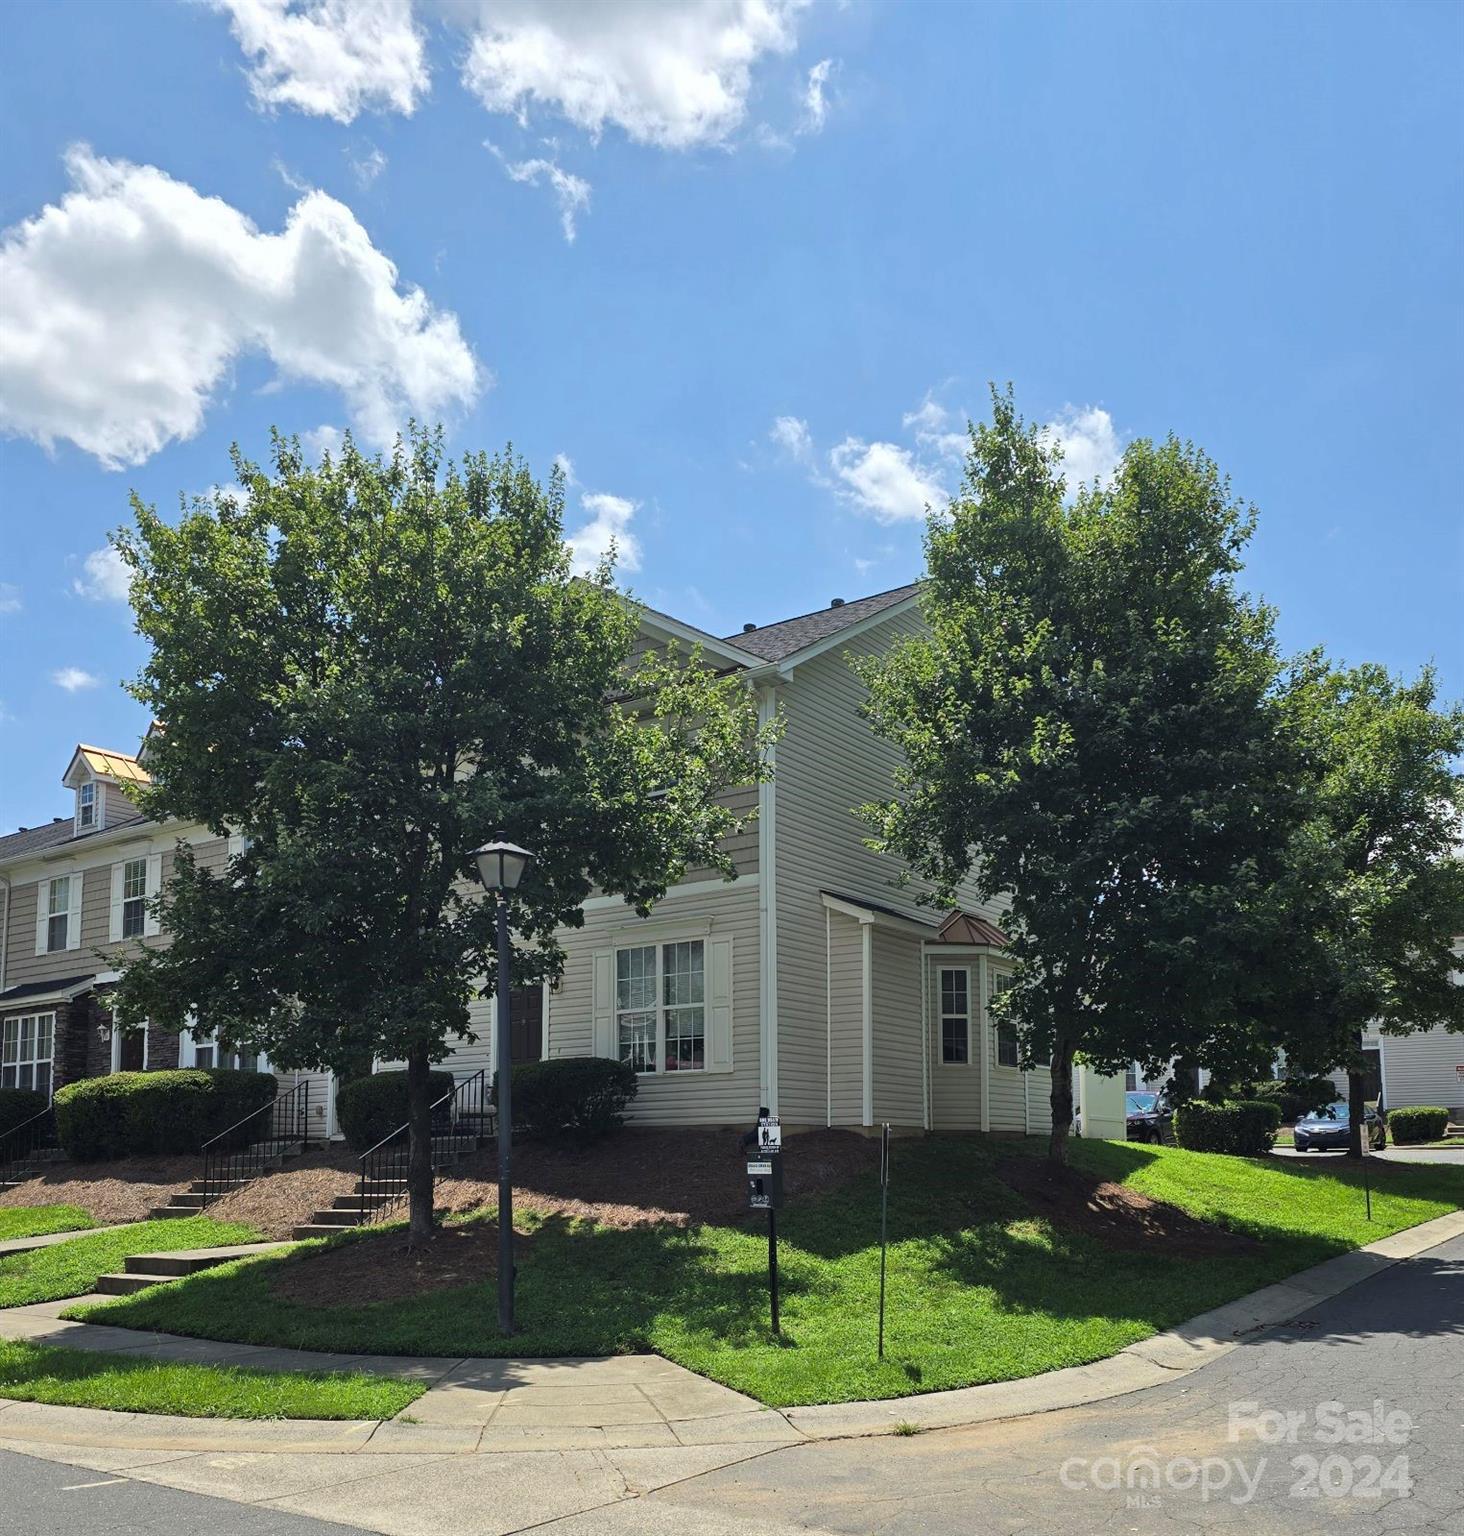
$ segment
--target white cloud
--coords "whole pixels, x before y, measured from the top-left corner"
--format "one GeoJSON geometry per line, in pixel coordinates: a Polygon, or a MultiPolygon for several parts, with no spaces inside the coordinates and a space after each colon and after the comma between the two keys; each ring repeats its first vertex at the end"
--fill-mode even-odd
{"type": "Polygon", "coordinates": [[[260,233],[240,211],[150,167],[101,159],[78,146],[66,157],[73,190],[0,238],[0,426],[47,446],[66,438],[110,467],[140,463],[171,441],[195,435],[232,362],[243,354],[264,354],[281,380],[334,387],[342,393],[357,427],[373,442],[389,441],[408,413],[430,419],[475,400],[484,378],[453,313],[436,310],[419,287],[399,287],[397,271],[345,205],[317,190],[298,200],[279,234],[260,233]]]}
{"type": "Polygon", "coordinates": [[[634,140],[674,150],[724,142],[744,122],[753,66],[764,55],[790,52],[796,41],[795,19],[807,0],[615,0],[586,4],[570,0],[479,0],[473,7],[460,0],[455,13],[470,16],[471,43],[463,68],[463,81],[489,111],[511,113],[525,121],[532,107],[553,111],[595,136],[613,124],[634,140]]]}
{"type": "Polygon", "coordinates": [[[867,443],[855,437],[849,437],[830,451],[829,462],[841,495],[859,510],[884,523],[924,518],[928,510],[943,508],[949,497],[927,469],[916,461],[911,450],[886,442],[867,443]]]}
{"type": "Polygon", "coordinates": [[[572,486],[577,483],[573,461],[567,453],[561,452],[555,455],[554,462],[555,467],[559,469],[567,486],[572,486]]]}
{"type": "Polygon", "coordinates": [[[339,457],[343,441],[343,433],[339,428],[328,424],[323,424],[300,434],[301,444],[312,459],[318,462],[328,453],[334,458],[339,457]]]}
{"type": "Polygon", "coordinates": [[[1077,407],[1068,405],[1044,429],[1061,443],[1063,450],[1062,469],[1070,495],[1080,483],[1089,484],[1096,480],[1103,485],[1110,479],[1122,455],[1122,448],[1110,414],[1097,406],[1077,407]]]}
{"type": "Polygon", "coordinates": [[[21,611],[23,606],[19,587],[12,583],[0,582],[0,615],[12,614],[21,611]]]}
{"type": "Polygon", "coordinates": [[[87,554],[83,561],[83,575],[73,579],[73,589],[76,594],[94,601],[127,601],[129,596],[130,572],[116,549],[110,546],[105,546],[87,554]]]}
{"type": "Polygon", "coordinates": [[[101,679],[95,675],[75,666],[66,666],[51,673],[51,681],[57,686],[68,692],[75,692],[97,687],[101,679]]]}
{"type": "Polygon", "coordinates": [[[834,60],[826,58],[815,64],[808,72],[802,103],[802,118],[799,130],[806,133],[821,133],[827,119],[828,103],[824,91],[834,67],[834,60]]]}
{"type": "Polygon", "coordinates": [[[559,208],[561,225],[566,241],[572,243],[576,237],[576,214],[589,206],[591,186],[587,180],[563,170],[554,160],[538,158],[512,163],[495,144],[485,141],[485,145],[499,161],[508,176],[517,183],[535,185],[546,179],[554,193],[559,208]]]}
{"type": "Polygon", "coordinates": [[[411,0],[213,0],[215,7],[228,13],[233,33],[250,62],[249,77],[255,100],[264,109],[283,106],[350,124],[362,110],[391,110],[409,116],[430,87],[423,32],[413,19],[411,0]]]}
{"type": "Polygon", "coordinates": [[[968,433],[963,429],[964,413],[955,412],[939,403],[931,392],[927,394],[919,406],[903,415],[902,423],[906,430],[913,432],[916,442],[924,449],[935,453],[945,460],[963,461],[969,445],[968,433]]]}
{"type": "Polygon", "coordinates": [[[792,416],[779,416],[768,433],[775,444],[792,458],[803,463],[811,462],[813,455],[813,440],[806,421],[792,416]]]}
{"type": "Polygon", "coordinates": [[[359,186],[365,189],[372,185],[388,164],[386,155],[378,148],[373,146],[363,154],[348,154],[349,163],[353,174],[359,186]]]}
{"type": "Polygon", "coordinates": [[[631,572],[640,569],[640,545],[628,526],[639,504],[626,498],[604,493],[590,493],[582,496],[582,505],[592,520],[565,539],[572,552],[572,565],[576,574],[586,574],[594,569],[614,545],[617,570],[631,572]]]}

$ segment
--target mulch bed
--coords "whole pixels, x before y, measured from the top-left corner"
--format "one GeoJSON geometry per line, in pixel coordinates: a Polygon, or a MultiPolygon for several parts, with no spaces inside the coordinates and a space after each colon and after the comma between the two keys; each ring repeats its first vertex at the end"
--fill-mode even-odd
{"type": "Polygon", "coordinates": [[[59,1162],[9,1191],[0,1193],[0,1207],[71,1204],[89,1212],[100,1226],[147,1219],[151,1207],[167,1204],[173,1192],[187,1189],[202,1171],[197,1156],[140,1157],[89,1163],[59,1162]]]}
{"type": "Polygon", "coordinates": [[[1079,1231],[1116,1250],[1153,1251],[1172,1257],[1244,1256],[1260,1252],[1262,1246],[1256,1239],[1203,1222],[1173,1206],[1071,1166],[1055,1172],[1039,1158],[1013,1157],[997,1164],[998,1177],[1025,1199],[1036,1213],[1063,1227],[1079,1231]]]}
{"type": "MultiPolygon", "coordinates": [[[[283,1264],[269,1287],[275,1297],[312,1306],[358,1305],[411,1298],[429,1291],[455,1289],[482,1283],[496,1274],[497,1226],[486,1221],[462,1227],[438,1227],[424,1246],[408,1248],[404,1234],[391,1242],[345,1243],[298,1262],[283,1264]]],[[[515,1239],[519,1253],[533,1239],[520,1233],[515,1239]]]]}
{"type": "Polygon", "coordinates": [[[269,1239],[289,1239],[295,1226],[309,1222],[314,1211],[332,1206],[338,1196],[355,1191],[358,1169],[357,1156],[339,1143],[326,1148],[310,1151],[209,1206],[208,1214],[218,1220],[249,1223],[269,1239]]]}

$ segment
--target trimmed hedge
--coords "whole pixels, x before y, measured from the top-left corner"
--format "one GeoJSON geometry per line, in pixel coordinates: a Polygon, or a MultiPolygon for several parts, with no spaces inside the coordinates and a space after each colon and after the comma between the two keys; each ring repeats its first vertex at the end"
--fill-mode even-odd
{"type": "Polygon", "coordinates": [[[0,1090],[0,1135],[41,1113],[47,1106],[45,1095],[27,1089],[7,1088],[0,1090]]]}
{"type": "Polygon", "coordinates": [[[1174,1115],[1175,1139],[1180,1147],[1191,1150],[1249,1156],[1260,1156],[1270,1151],[1280,1119],[1280,1106],[1266,1101],[1238,1101],[1217,1105],[1195,1100],[1178,1108],[1174,1115]]]}
{"type": "Polygon", "coordinates": [[[543,1061],[522,1063],[513,1067],[513,1116],[515,1127],[551,1139],[593,1140],[621,1126],[625,1107],[638,1095],[638,1079],[630,1063],[599,1057],[562,1057],[543,1061]]]}
{"type": "MultiPolygon", "coordinates": [[[[336,1100],[336,1112],[342,1133],[350,1146],[359,1151],[367,1150],[407,1122],[408,1114],[407,1073],[403,1070],[371,1074],[357,1079],[339,1088],[336,1100]]],[[[451,1071],[434,1070],[429,1075],[429,1099],[434,1102],[452,1089],[454,1081],[451,1071]]]]}
{"type": "Polygon", "coordinates": [[[279,1088],[273,1074],[222,1069],[183,1069],[148,1072],[126,1072],[78,1081],[57,1090],[55,1101],[58,1138],[68,1156],[77,1160],[109,1159],[134,1154],[192,1152],[239,1120],[273,1101],[279,1088]]]}
{"type": "Polygon", "coordinates": [[[1444,1137],[1450,1118],[1447,1108],[1433,1106],[1407,1106],[1390,1110],[1386,1116],[1386,1127],[1396,1145],[1406,1145],[1438,1140],[1444,1137]]]}

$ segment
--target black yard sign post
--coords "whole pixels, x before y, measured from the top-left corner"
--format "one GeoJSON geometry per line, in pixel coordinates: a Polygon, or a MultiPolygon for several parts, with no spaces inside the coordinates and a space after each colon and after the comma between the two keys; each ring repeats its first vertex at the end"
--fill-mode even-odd
{"type": "Polygon", "coordinates": [[[783,1182],[781,1130],[779,1119],[764,1107],[759,1110],[758,1126],[752,1131],[744,1134],[742,1141],[748,1151],[747,1170],[750,1209],[767,1211],[770,1313],[772,1333],[776,1339],[781,1337],[780,1323],[776,1213],[783,1203],[783,1182]]]}

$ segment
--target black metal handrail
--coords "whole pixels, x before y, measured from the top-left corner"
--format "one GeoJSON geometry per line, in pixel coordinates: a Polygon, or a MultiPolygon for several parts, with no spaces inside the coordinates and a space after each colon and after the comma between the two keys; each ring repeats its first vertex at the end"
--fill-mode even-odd
{"type": "Polygon", "coordinates": [[[205,1143],[201,1209],[265,1172],[296,1146],[303,1147],[310,1139],[309,1097],[310,1083],[308,1079],[232,1124],[205,1143]]]}
{"type": "Polygon", "coordinates": [[[12,1182],[22,1173],[28,1170],[29,1161],[37,1152],[58,1146],[53,1105],[48,1104],[43,1110],[7,1130],[0,1138],[0,1184],[12,1182]]]}
{"type": "MultiPolygon", "coordinates": [[[[455,1082],[454,1086],[431,1104],[431,1154],[434,1185],[440,1163],[477,1146],[479,1140],[493,1129],[495,1112],[486,1070],[455,1082]]],[[[410,1150],[410,1121],[397,1127],[359,1157],[358,1225],[379,1219],[407,1199],[410,1150]]]]}

